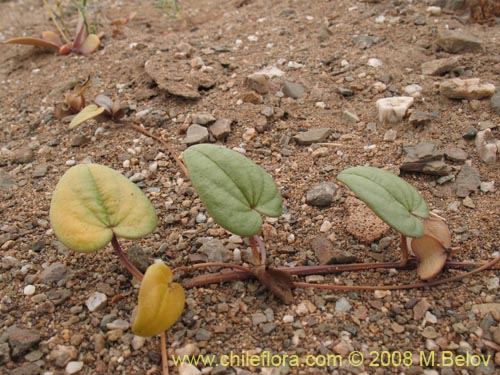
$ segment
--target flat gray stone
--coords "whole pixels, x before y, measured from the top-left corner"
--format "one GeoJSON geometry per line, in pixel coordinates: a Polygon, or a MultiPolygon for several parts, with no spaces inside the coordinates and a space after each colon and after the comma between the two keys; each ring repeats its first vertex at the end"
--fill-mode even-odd
{"type": "Polygon", "coordinates": [[[324,182],[317,185],[311,189],[306,193],[306,203],[312,206],[325,207],[331,205],[334,199],[336,191],[339,187],[335,183],[331,182],[324,182]]]}
{"type": "Polygon", "coordinates": [[[488,83],[481,83],[479,78],[462,79],[458,78],[446,79],[441,83],[439,88],[440,94],[450,99],[467,99],[467,100],[488,98],[494,95],[495,91],[495,85],[488,83]]]}
{"type": "Polygon", "coordinates": [[[246,77],[245,83],[250,89],[255,91],[260,94],[264,95],[270,92],[270,79],[267,75],[259,73],[255,73],[246,77]]]}
{"type": "Polygon", "coordinates": [[[445,51],[449,53],[459,54],[462,53],[480,53],[484,50],[482,41],[478,38],[461,30],[444,30],[438,35],[437,45],[445,51]]]}
{"type": "Polygon", "coordinates": [[[215,117],[211,114],[207,112],[202,112],[198,113],[195,113],[191,114],[191,119],[194,124],[203,125],[205,126],[215,122],[216,121],[215,117]]]}
{"type": "Polygon", "coordinates": [[[231,252],[224,246],[223,242],[217,239],[212,239],[201,245],[200,252],[205,254],[208,258],[208,262],[225,262],[229,261],[232,257],[231,252]]]}
{"type": "Polygon", "coordinates": [[[429,124],[433,121],[439,118],[439,115],[435,113],[428,113],[421,111],[417,110],[413,112],[412,113],[409,118],[409,123],[415,126],[424,126],[429,124]]]}
{"type": "Polygon", "coordinates": [[[18,358],[40,342],[41,338],[39,330],[33,329],[24,329],[13,326],[8,332],[8,342],[11,348],[11,355],[14,360],[18,358]]]}
{"type": "Polygon", "coordinates": [[[301,84],[288,81],[283,85],[283,86],[282,90],[285,96],[295,99],[297,99],[303,96],[305,92],[304,88],[301,84]]]}
{"type": "Polygon", "coordinates": [[[16,183],[13,177],[7,172],[0,168],[0,193],[7,192],[10,190],[14,187],[15,187],[16,183]]]}
{"type": "Polygon", "coordinates": [[[13,370],[8,374],[13,375],[37,375],[41,374],[42,370],[39,364],[37,363],[29,363],[21,366],[13,370]]]}
{"type": "Polygon", "coordinates": [[[494,111],[499,115],[500,115],[500,91],[497,91],[491,98],[491,106],[494,111]]]}
{"type": "Polygon", "coordinates": [[[38,178],[43,177],[47,174],[48,168],[49,167],[48,163],[41,163],[37,165],[36,165],[33,172],[33,177],[38,178]]]}
{"type": "Polygon", "coordinates": [[[457,196],[461,198],[468,197],[472,193],[477,192],[477,191],[481,184],[479,172],[477,169],[466,164],[462,168],[460,172],[457,176],[454,187],[457,196]]]}
{"type": "Polygon", "coordinates": [[[460,56],[452,56],[454,57],[433,60],[425,62],[421,64],[421,68],[422,74],[427,75],[436,75],[434,76],[442,75],[451,71],[455,69],[459,66],[460,60],[460,56]]]}
{"type": "Polygon", "coordinates": [[[221,118],[216,121],[211,125],[209,126],[209,130],[212,134],[217,140],[225,140],[227,137],[231,132],[231,128],[232,120],[225,118],[221,118]]]}
{"type": "Polygon", "coordinates": [[[190,145],[197,144],[207,142],[209,137],[209,133],[207,129],[203,126],[197,124],[193,124],[189,126],[189,127],[186,134],[186,138],[181,142],[190,145]]]}
{"type": "Polygon", "coordinates": [[[331,128],[318,128],[320,129],[315,129],[300,133],[294,136],[293,138],[298,144],[303,145],[310,145],[314,143],[323,142],[327,139],[331,132],[331,128]]]}
{"type": "Polygon", "coordinates": [[[41,282],[49,284],[51,283],[55,283],[65,278],[68,274],[68,269],[63,263],[57,262],[50,265],[42,271],[39,278],[41,282]]]}
{"type": "Polygon", "coordinates": [[[25,164],[29,163],[33,161],[35,157],[35,155],[32,149],[28,147],[22,147],[20,148],[14,152],[12,162],[15,164],[25,164]]]}
{"type": "Polygon", "coordinates": [[[460,148],[456,147],[448,147],[443,150],[445,157],[449,160],[459,162],[465,162],[467,159],[468,155],[466,151],[460,148]]]}

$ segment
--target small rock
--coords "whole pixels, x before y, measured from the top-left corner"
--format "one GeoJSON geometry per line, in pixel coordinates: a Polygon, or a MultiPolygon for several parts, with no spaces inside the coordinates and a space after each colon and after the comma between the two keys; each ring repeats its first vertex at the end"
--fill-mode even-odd
{"type": "Polygon", "coordinates": [[[2,169],[0,167],[0,192],[7,192],[12,189],[16,185],[15,181],[10,174],[6,172],[2,169]]]}
{"type": "Polygon", "coordinates": [[[117,319],[112,322],[107,324],[106,325],[107,329],[112,330],[119,329],[125,331],[129,329],[130,328],[130,324],[129,322],[122,319],[117,319]]]}
{"type": "Polygon", "coordinates": [[[306,203],[312,206],[325,207],[331,205],[334,199],[336,191],[339,187],[335,183],[331,182],[324,182],[317,185],[311,189],[306,193],[306,203]]]}
{"type": "Polygon", "coordinates": [[[37,363],[27,363],[9,372],[9,375],[37,375],[41,373],[42,369],[41,369],[39,364],[37,363]]]}
{"type": "Polygon", "coordinates": [[[481,121],[477,124],[479,125],[479,130],[483,131],[487,129],[495,129],[497,126],[497,124],[492,121],[481,121]]]}
{"type": "Polygon", "coordinates": [[[106,335],[107,340],[114,342],[120,339],[124,334],[123,330],[119,329],[112,329],[107,332],[106,335]]]}
{"type": "Polygon", "coordinates": [[[200,375],[203,373],[194,366],[188,363],[185,362],[181,364],[178,369],[179,373],[179,375],[200,375]]]}
{"type": "Polygon", "coordinates": [[[276,324],[272,322],[268,322],[270,323],[266,323],[262,324],[261,328],[263,333],[267,335],[276,329],[276,324]]]}
{"type": "Polygon", "coordinates": [[[246,128],[243,134],[242,135],[243,140],[248,142],[249,141],[253,139],[257,136],[257,131],[254,129],[256,128],[246,128]]]}
{"type": "Polygon", "coordinates": [[[148,255],[141,247],[136,245],[132,245],[127,252],[127,256],[133,265],[138,268],[141,272],[145,273],[147,269],[153,262],[151,258],[148,255]]]}
{"type": "Polygon", "coordinates": [[[449,53],[459,54],[462,53],[481,53],[483,49],[482,41],[480,39],[461,30],[444,30],[438,35],[437,45],[445,51],[449,53]]]}
{"type": "Polygon", "coordinates": [[[90,297],[89,297],[85,303],[90,312],[94,312],[99,310],[103,308],[107,305],[107,297],[104,293],[96,292],[90,297]]]}
{"type": "Polygon", "coordinates": [[[291,98],[296,99],[297,99],[303,96],[305,92],[304,88],[301,84],[288,81],[283,85],[283,86],[282,90],[284,95],[291,98]]]}
{"type": "Polygon", "coordinates": [[[206,341],[210,340],[213,335],[213,333],[203,328],[201,328],[197,330],[195,337],[197,341],[206,341]]]}
{"type": "Polygon", "coordinates": [[[351,310],[352,306],[346,298],[343,297],[336,301],[335,307],[335,311],[338,312],[347,312],[351,310]]]}
{"type": "Polygon", "coordinates": [[[10,351],[9,344],[6,342],[0,342],[0,365],[4,364],[10,361],[11,360],[10,355],[10,351]]]}
{"type": "Polygon", "coordinates": [[[247,76],[245,81],[247,86],[248,87],[252,90],[253,90],[260,94],[264,95],[270,92],[270,80],[269,76],[261,73],[255,73],[248,76],[247,76]]]}
{"type": "Polygon", "coordinates": [[[34,285],[28,285],[24,287],[23,294],[27,296],[31,296],[35,294],[36,289],[34,285]]]}
{"type": "Polygon", "coordinates": [[[134,350],[138,350],[142,348],[144,345],[146,341],[146,338],[139,336],[134,336],[131,342],[131,345],[134,350]]]}
{"type": "Polygon", "coordinates": [[[312,152],[311,155],[312,158],[318,158],[327,156],[330,154],[330,150],[326,147],[319,147],[312,152]]]}
{"type": "Polygon", "coordinates": [[[343,119],[347,120],[347,121],[352,123],[356,123],[360,121],[360,119],[355,113],[348,111],[343,111],[342,114],[343,119]]]}
{"type": "Polygon", "coordinates": [[[209,262],[225,262],[229,261],[232,257],[231,252],[224,246],[223,242],[217,239],[211,239],[203,244],[199,250],[199,252],[204,253],[207,257],[209,262]]]}
{"type": "Polygon", "coordinates": [[[415,172],[419,172],[427,174],[445,176],[449,175],[451,171],[451,166],[448,165],[442,160],[444,155],[442,151],[437,150],[436,146],[431,142],[421,142],[414,146],[406,145],[403,149],[407,154],[403,161],[403,163],[400,168],[401,170],[415,172]]]}
{"type": "Polygon", "coordinates": [[[489,278],[487,282],[487,289],[490,290],[495,290],[499,288],[500,284],[500,279],[497,277],[491,277],[493,278],[489,278]]]}
{"type": "Polygon", "coordinates": [[[476,136],[475,143],[477,151],[481,160],[488,164],[493,164],[497,161],[500,150],[500,141],[495,139],[492,134],[491,129],[486,129],[486,130],[478,132],[476,136]]]}
{"type": "Polygon", "coordinates": [[[230,133],[231,133],[231,125],[232,121],[229,119],[225,118],[221,118],[216,121],[211,126],[210,124],[209,129],[213,136],[218,140],[225,140],[230,133]]]}
{"type": "Polygon", "coordinates": [[[494,111],[499,115],[500,115],[500,91],[497,91],[491,98],[491,106],[494,111]]]}
{"type": "Polygon", "coordinates": [[[378,99],[376,104],[378,111],[379,117],[379,121],[384,124],[389,123],[400,123],[415,100],[413,97],[394,97],[378,99]]]}
{"type": "Polygon", "coordinates": [[[417,110],[412,112],[409,118],[409,123],[415,126],[423,126],[427,125],[434,120],[438,119],[440,117],[435,113],[428,113],[417,110]]]}
{"type": "Polygon", "coordinates": [[[207,129],[203,126],[197,124],[193,124],[189,126],[189,127],[186,134],[186,138],[181,142],[188,145],[190,145],[197,144],[207,142],[209,137],[209,133],[207,129]]]}
{"type": "Polygon", "coordinates": [[[475,139],[476,136],[478,131],[475,127],[469,126],[471,127],[468,127],[466,132],[463,136],[463,138],[467,140],[471,140],[475,139]]]}
{"type": "Polygon", "coordinates": [[[389,129],[384,135],[383,140],[387,142],[392,142],[396,140],[397,136],[397,131],[393,129],[389,129]]]}
{"type": "Polygon", "coordinates": [[[73,346],[57,345],[50,353],[49,357],[51,361],[53,361],[55,365],[62,368],[66,366],[70,361],[76,359],[78,356],[78,350],[73,346]]]}
{"type": "Polygon", "coordinates": [[[8,342],[11,348],[11,355],[13,359],[16,359],[33,347],[39,343],[41,339],[40,332],[35,329],[24,329],[14,326],[8,330],[8,342]]]}
{"type": "Polygon", "coordinates": [[[69,375],[77,373],[83,369],[83,367],[84,363],[81,361],[72,361],[67,364],[65,369],[65,373],[69,375]]]}
{"type": "Polygon", "coordinates": [[[137,172],[139,173],[134,173],[130,178],[129,176],[129,180],[134,183],[140,182],[145,180],[146,178],[143,173],[137,172]]]}
{"type": "Polygon", "coordinates": [[[68,270],[66,266],[61,263],[57,262],[50,265],[42,271],[39,278],[42,283],[50,284],[55,283],[62,280],[68,276],[68,270]]]}
{"type": "Polygon", "coordinates": [[[368,66],[376,68],[383,66],[383,61],[377,58],[370,58],[367,63],[368,66]]]}
{"type": "Polygon", "coordinates": [[[460,148],[456,147],[448,147],[443,150],[445,157],[449,160],[459,162],[465,162],[467,159],[468,155],[466,151],[460,148]]]}
{"type": "Polygon", "coordinates": [[[442,75],[451,71],[455,69],[459,66],[460,58],[458,55],[453,57],[440,59],[428,61],[421,64],[421,68],[422,74],[427,75],[442,75]]]}
{"type": "Polygon", "coordinates": [[[472,208],[472,209],[476,207],[473,201],[470,197],[465,197],[462,202],[463,206],[468,208],[472,208]]]}
{"type": "Polygon", "coordinates": [[[318,143],[323,142],[327,139],[331,132],[331,128],[318,128],[320,129],[315,129],[300,133],[294,136],[293,138],[298,144],[303,145],[310,145],[314,143],[318,143]]]}
{"type": "Polygon", "coordinates": [[[32,149],[28,147],[22,147],[20,148],[14,152],[12,162],[15,164],[25,164],[29,163],[33,161],[35,157],[35,155],[32,149]]]}
{"type": "Polygon", "coordinates": [[[33,177],[38,178],[43,177],[47,174],[48,168],[48,163],[41,163],[36,166],[35,167],[33,173],[33,177]]]}
{"type": "Polygon", "coordinates": [[[495,92],[495,86],[490,83],[481,83],[479,78],[464,79],[458,78],[446,79],[441,83],[439,88],[441,95],[442,95],[450,99],[465,99],[469,100],[487,98],[492,96],[495,92]]]}
{"type": "Polygon", "coordinates": [[[422,94],[421,93],[423,90],[422,86],[415,84],[411,84],[413,85],[409,85],[404,88],[404,92],[408,95],[412,97],[418,97],[422,94]]]}
{"type": "Polygon", "coordinates": [[[462,168],[460,172],[457,176],[454,187],[455,192],[458,197],[463,198],[468,197],[472,193],[477,192],[481,182],[480,179],[479,171],[475,168],[465,164],[462,168]]]}
{"type": "Polygon", "coordinates": [[[491,314],[494,319],[498,322],[500,322],[500,303],[485,303],[481,304],[476,304],[472,305],[472,312],[477,315],[478,315],[482,318],[484,318],[487,314],[491,314]]]}
{"type": "Polygon", "coordinates": [[[344,205],[348,213],[348,216],[346,222],[346,230],[362,243],[370,243],[385,235],[390,228],[365,204],[361,201],[353,197],[349,196],[345,201],[344,205]]]}
{"type": "Polygon", "coordinates": [[[494,188],[495,182],[496,181],[492,181],[488,182],[481,182],[480,187],[481,192],[486,193],[495,191],[495,186],[494,188]]]}
{"type": "Polygon", "coordinates": [[[267,322],[267,318],[265,314],[260,312],[259,312],[252,314],[251,318],[252,320],[252,324],[255,326],[259,325],[259,324],[267,322]]]}
{"type": "Polygon", "coordinates": [[[91,139],[89,137],[82,135],[78,134],[74,136],[71,142],[71,146],[74,147],[81,147],[90,143],[91,139]]]}
{"type": "Polygon", "coordinates": [[[329,264],[342,264],[349,263],[355,261],[355,258],[339,249],[335,249],[330,241],[324,236],[316,236],[311,242],[311,247],[314,253],[320,264],[324,265],[329,264]]]}
{"type": "Polygon", "coordinates": [[[216,121],[215,117],[211,114],[206,112],[201,112],[199,113],[195,113],[191,114],[192,123],[200,125],[206,126],[215,122],[216,121]]]}

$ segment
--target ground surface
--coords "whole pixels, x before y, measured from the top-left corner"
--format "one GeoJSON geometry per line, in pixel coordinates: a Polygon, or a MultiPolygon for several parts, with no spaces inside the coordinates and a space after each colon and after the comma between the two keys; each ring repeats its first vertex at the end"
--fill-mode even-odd
{"type": "MultiPolygon", "coordinates": [[[[243,262],[248,260],[246,246],[205,217],[203,206],[161,144],[131,130],[109,123],[88,123],[70,132],[65,122],[53,119],[53,109],[74,82],[92,73],[93,80],[87,99],[101,93],[117,98],[128,107],[128,118],[169,141],[179,154],[184,148],[184,131],[193,113],[206,112],[233,122],[229,137],[219,143],[245,150],[247,156],[268,170],[282,190],[287,215],[268,224],[268,252],[275,266],[318,264],[311,242],[320,235],[328,237],[333,247],[363,262],[397,260],[400,239],[390,230],[381,243],[362,244],[346,231],[345,188],[327,208],[306,205],[306,192],[321,182],[336,182],[335,175],[347,167],[367,164],[379,167],[403,164],[402,145],[432,140],[438,147],[461,147],[483,182],[498,181],[499,164],[483,164],[473,143],[462,136],[481,121],[500,122],[489,100],[452,101],[439,95],[438,83],[453,76],[475,77],[500,86],[500,36],[498,27],[460,21],[454,14],[428,15],[426,1],[363,2],[354,0],[325,1],[200,0],[183,2],[179,21],[167,17],[149,1],[101,2],[89,12],[106,36],[99,51],[88,58],[73,55],[62,57],[25,46],[0,46],[0,165],[2,173],[0,244],[1,248],[0,301],[0,374],[60,374],[82,366],[80,374],[142,374],[160,372],[159,339],[139,340],[121,320],[129,322],[138,290],[109,247],[94,254],[78,254],[63,247],[51,232],[48,214],[52,192],[58,180],[72,164],[90,160],[117,169],[128,177],[140,172],[136,179],[156,207],[160,222],[155,233],[136,243],[152,258],[162,259],[174,268],[218,253],[243,253],[243,262]],[[402,92],[408,84],[419,84],[424,89],[412,108],[439,115],[428,125],[416,127],[405,121],[392,127],[398,132],[395,141],[383,141],[389,126],[378,123],[375,100],[402,92]],[[482,39],[485,49],[479,54],[462,53],[458,71],[445,77],[421,75],[421,63],[450,55],[434,45],[439,31],[459,28],[482,39]],[[163,74],[182,83],[203,73],[212,81],[196,101],[169,95],[153,81],[163,74]],[[312,157],[313,148],[288,140],[298,132],[318,128],[332,128],[324,157],[312,157]],[[258,96],[245,85],[245,77],[270,65],[286,73],[271,80],[271,92],[258,96]],[[277,95],[286,80],[302,84],[306,93],[298,100],[277,95]],[[139,15],[113,39],[109,20],[125,16],[136,9],[139,15]],[[98,291],[107,295],[107,305],[91,313],[84,303],[98,291]],[[367,48],[352,38],[365,33],[377,42],[367,48]],[[273,107],[275,113],[263,127],[262,109],[273,107]],[[201,248],[211,237],[221,240],[226,249],[214,249],[213,241],[201,248]],[[369,58],[379,58],[384,65],[377,68],[366,65],[369,58]],[[383,80],[387,88],[379,93],[371,86],[383,80]],[[24,348],[21,329],[27,329],[31,337],[24,348]],[[153,72],[146,72],[145,61],[156,64],[153,72]],[[357,115],[358,121],[350,120],[344,111],[357,115]],[[251,131],[259,123],[261,133],[251,131]],[[383,23],[374,21],[384,14],[383,23]]],[[[342,367],[300,368],[223,367],[197,366],[208,374],[236,373],[443,374],[499,374],[500,344],[498,271],[488,271],[462,281],[434,288],[385,293],[294,290],[295,303],[284,306],[252,280],[187,291],[187,305],[182,320],[171,329],[168,343],[179,353],[221,354],[264,351],[299,356],[303,362],[307,355],[343,354],[342,367]],[[427,354],[451,351],[453,357],[468,354],[492,355],[488,365],[457,364],[447,367],[418,364],[421,351],[427,354]],[[373,368],[377,351],[410,351],[415,364],[373,368]],[[356,349],[367,357],[361,366],[349,366],[346,356],[356,349]],[[478,310],[480,306],[496,312],[495,316],[478,310]]],[[[452,246],[460,250],[453,260],[489,260],[498,252],[500,189],[472,194],[467,208],[452,190],[453,181],[438,185],[438,176],[404,172],[401,176],[418,188],[434,211],[445,217],[452,231],[452,246]]],[[[38,1],[0,2],[0,40],[23,35],[36,35],[53,27],[38,1]]],[[[401,284],[418,280],[412,270],[345,273],[325,277],[325,282],[341,284],[401,284]]],[[[465,164],[451,162],[455,175],[465,164]]],[[[180,373],[198,373],[185,365],[180,373]]],[[[67,21],[75,21],[70,7],[67,21]]],[[[125,249],[133,244],[124,240],[125,249]]]]}

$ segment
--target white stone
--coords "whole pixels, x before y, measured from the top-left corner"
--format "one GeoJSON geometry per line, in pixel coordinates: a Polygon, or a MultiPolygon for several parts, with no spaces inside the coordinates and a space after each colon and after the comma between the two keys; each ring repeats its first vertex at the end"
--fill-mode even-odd
{"type": "Polygon", "coordinates": [[[23,291],[24,295],[28,296],[32,296],[35,292],[36,289],[34,285],[26,285],[23,291]]]}
{"type": "Polygon", "coordinates": [[[414,99],[413,97],[400,96],[402,97],[394,97],[378,99],[376,103],[377,109],[378,109],[379,121],[383,123],[400,123],[407,113],[408,109],[413,105],[414,99]]]}
{"type": "Polygon", "coordinates": [[[194,366],[188,363],[182,363],[178,370],[180,375],[200,375],[201,373],[201,371],[199,370],[194,366]]]}
{"type": "Polygon", "coordinates": [[[416,97],[420,96],[423,89],[422,86],[421,86],[417,84],[413,84],[406,86],[404,89],[405,93],[409,95],[409,96],[416,97]]]}
{"type": "Polygon", "coordinates": [[[384,23],[385,19],[385,16],[383,15],[381,15],[375,18],[375,23],[382,24],[380,23],[384,23]]]}
{"type": "Polygon", "coordinates": [[[481,83],[479,78],[462,79],[458,78],[451,78],[453,79],[448,79],[442,82],[439,89],[441,94],[446,97],[452,99],[465,99],[469,100],[487,98],[491,97],[495,92],[495,85],[488,83],[481,83]]]}
{"type": "Polygon", "coordinates": [[[485,163],[489,164],[493,164],[498,160],[497,154],[500,149],[500,142],[494,138],[492,134],[491,129],[488,128],[483,131],[479,131],[476,136],[475,143],[477,151],[480,157],[485,163]]]}
{"type": "Polygon", "coordinates": [[[495,186],[494,188],[495,181],[490,181],[488,182],[481,182],[480,187],[481,192],[486,193],[495,191],[495,186]]]}
{"type": "Polygon", "coordinates": [[[82,370],[84,363],[81,361],[70,361],[66,366],[65,370],[66,374],[73,374],[77,373],[82,370]]]}
{"type": "Polygon", "coordinates": [[[294,321],[294,317],[295,316],[291,315],[288,314],[283,316],[283,322],[286,323],[293,323],[294,321]]]}
{"type": "Polygon", "coordinates": [[[104,293],[96,292],[92,295],[92,296],[88,298],[85,304],[89,310],[89,311],[93,312],[97,311],[107,305],[107,297],[104,293]]]}
{"type": "Polygon", "coordinates": [[[438,6],[429,6],[428,8],[427,6],[426,12],[431,15],[436,16],[440,15],[442,11],[442,8],[438,6]]]}
{"type": "Polygon", "coordinates": [[[382,82],[378,82],[380,81],[373,83],[372,88],[375,93],[383,93],[385,90],[386,92],[387,86],[382,82]]]}
{"type": "Polygon", "coordinates": [[[139,336],[134,336],[131,342],[131,345],[134,350],[138,350],[143,347],[146,341],[146,338],[139,336]]]}
{"type": "Polygon", "coordinates": [[[343,297],[336,301],[335,307],[335,311],[340,312],[348,312],[350,309],[351,311],[352,306],[349,302],[345,297],[343,297]]]}
{"type": "Polygon", "coordinates": [[[376,68],[381,67],[383,64],[382,60],[381,60],[377,58],[370,58],[367,63],[367,65],[376,68]]]}
{"type": "Polygon", "coordinates": [[[269,78],[280,77],[284,76],[285,74],[285,72],[274,66],[269,66],[257,72],[256,74],[262,74],[268,76],[269,78]]]}
{"type": "Polygon", "coordinates": [[[329,231],[332,227],[332,223],[327,220],[325,220],[322,224],[320,228],[320,232],[324,233],[329,231]]]}

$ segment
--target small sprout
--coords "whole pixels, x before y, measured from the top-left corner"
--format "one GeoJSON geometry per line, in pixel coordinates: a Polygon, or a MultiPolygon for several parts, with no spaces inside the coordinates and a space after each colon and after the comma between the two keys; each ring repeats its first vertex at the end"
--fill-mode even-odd
{"type": "Polygon", "coordinates": [[[118,121],[124,117],[125,113],[121,106],[120,102],[118,101],[113,102],[110,98],[104,95],[98,95],[94,100],[95,104],[91,104],[86,107],[71,120],[69,127],[70,130],[80,125],[89,120],[97,117],[103,114],[107,117],[114,121],[118,121]]]}
{"type": "Polygon", "coordinates": [[[30,45],[40,47],[50,48],[58,51],[58,55],[67,55],[74,52],[87,56],[94,52],[99,47],[100,41],[99,35],[91,34],[89,35],[85,29],[85,24],[83,16],[80,10],[78,12],[78,21],[73,41],[62,42],[58,35],[50,31],[46,31],[42,33],[42,38],[34,38],[30,37],[18,38],[13,38],[2,42],[5,44],[17,44],[30,45]]]}
{"type": "Polygon", "coordinates": [[[268,173],[263,169],[239,153],[220,146],[201,144],[189,147],[184,153],[184,158],[192,183],[210,214],[219,225],[231,232],[243,236],[252,236],[260,232],[262,225],[261,214],[277,218],[282,212],[282,200],[279,190],[268,173]]]}
{"type": "Polygon", "coordinates": [[[185,294],[184,290],[180,284],[173,282],[173,278],[172,273],[168,266],[162,263],[158,263],[150,266],[147,270],[141,283],[138,300],[138,310],[137,315],[132,325],[132,330],[134,334],[145,337],[150,337],[161,333],[171,328],[181,315],[184,309],[185,299],[185,294]]]}
{"type": "Polygon", "coordinates": [[[442,270],[447,258],[447,253],[451,246],[451,234],[447,225],[441,220],[437,218],[431,218],[423,220],[424,230],[424,235],[419,238],[406,237],[406,244],[409,251],[415,255],[419,261],[417,272],[418,276],[423,280],[428,280],[433,278],[442,270]]]}
{"type": "Polygon", "coordinates": [[[154,208],[151,203],[139,188],[118,172],[110,168],[96,164],[80,164],[69,169],[60,180],[53,195],[50,208],[50,219],[53,230],[59,240],[69,248],[79,252],[94,252],[106,246],[115,235],[123,238],[132,239],[140,238],[150,233],[157,227],[157,217],[154,208]]]}
{"type": "Polygon", "coordinates": [[[121,26],[126,25],[136,16],[137,12],[131,12],[128,17],[123,18],[119,18],[112,20],[113,27],[112,32],[113,36],[117,36],[122,34],[123,32],[121,26]]]}
{"type": "Polygon", "coordinates": [[[91,76],[89,75],[86,80],[82,83],[74,87],[73,91],[65,95],[65,99],[64,102],[60,103],[55,106],[54,115],[57,119],[61,119],[68,116],[73,115],[80,112],[84,108],[86,103],[84,95],[88,89],[90,85],[91,81],[91,76]]]}

